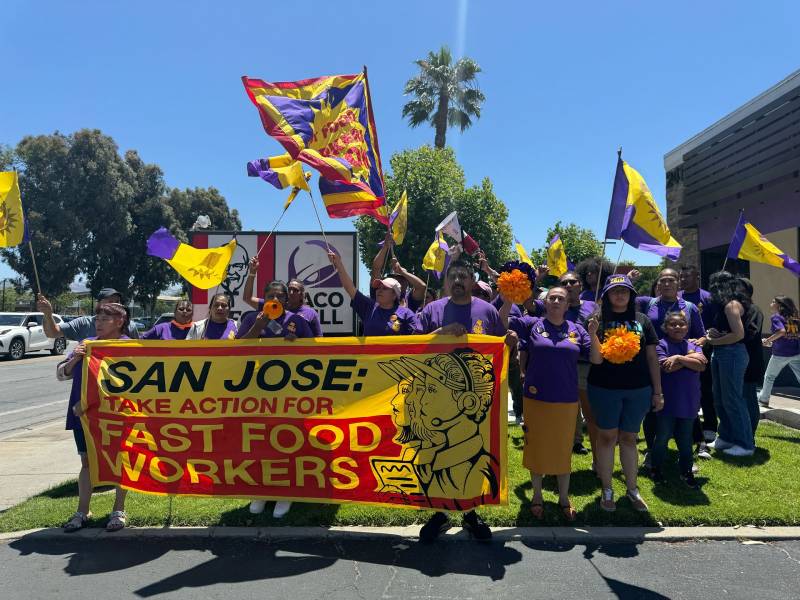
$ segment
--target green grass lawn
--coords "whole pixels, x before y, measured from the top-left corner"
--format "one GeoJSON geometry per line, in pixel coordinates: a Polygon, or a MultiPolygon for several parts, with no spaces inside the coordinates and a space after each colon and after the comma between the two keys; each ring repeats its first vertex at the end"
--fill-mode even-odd
{"type": "MultiPolygon", "coordinates": [[[[598,507],[599,483],[590,470],[591,457],[574,456],[571,496],[578,513],[577,525],[659,525],[683,526],[706,525],[800,525],[800,432],[764,420],[758,430],[756,454],[752,457],[735,459],[724,456],[700,463],[701,491],[690,490],[678,479],[676,451],[671,448],[665,473],[668,483],[655,487],[648,478],[640,477],[640,491],[652,510],[649,514],[635,513],[625,499],[619,500],[616,513],[604,513],[598,507]]],[[[131,526],[183,526],[350,525],[397,526],[425,522],[430,512],[359,505],[295,504],[287,517],[279,521],[272,519],[270,502],[264,514],[255,517],[248,512],[248,503],[242,500],[178,497],[174,499],[170,518],[168,498],[130,492],[126,506],[131,526]]],[[[43,527],[61,526],[77,506],[77,483],[72,481],[38,495],[0,514],[0,531],[4,532],[43,527]]],[[[537,525],[528,512],[531,493],[529,474],[521,465],[521,431],[519,427],[509,426],[509,505],[504,507],[488,507],[481,510],[483,517],[493,526],[537,525]]],[[[557,505],[555,479],[549,476],[545,481],[545,525],[563,525],[557,505]]],[[[113,501],[113,491],[94,494],[92,502],[93,526],[104,526],[113,501]]],[[[618,498],[624,495],[625,487],[618,470],[613,484],[618,498]]]]}

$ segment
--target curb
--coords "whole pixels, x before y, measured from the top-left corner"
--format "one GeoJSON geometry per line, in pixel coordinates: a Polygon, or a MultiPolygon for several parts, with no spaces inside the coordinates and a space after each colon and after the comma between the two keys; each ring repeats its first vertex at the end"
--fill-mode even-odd
{"type": "Polygon", "coordinates": [[[762,411],[762,419],[769,420],[794,429],[800,429],[800,413],[790,409],[770,408],[762,411]]]}
{"type": "MultiPolygon", "coordinates": [[[[420,527],[407,527],[193,527],[129,528],[109,534],[103,528],[88,528],[72,533],[64,533],[61,528],[34,529],[0,534],[0,544],[21,539],[55,541],[76,540],[147,540],[170,539],[219,540],[235,539],[268,542],[301,539],[316,540],[387,540],[391,538],[416,541],[420,527]]],[[[737,527],[594,527],[581,528],[561,527],[492,527],[494,541],[507,542],[514,541],[567,544],[706,541],[768,541],[800,539],[800,527],[765,527],[743,526],[737,527]]],[[[453,527],[441,537],[445,541],[470,541],[468,534],[460,528],[453,527]]]]}

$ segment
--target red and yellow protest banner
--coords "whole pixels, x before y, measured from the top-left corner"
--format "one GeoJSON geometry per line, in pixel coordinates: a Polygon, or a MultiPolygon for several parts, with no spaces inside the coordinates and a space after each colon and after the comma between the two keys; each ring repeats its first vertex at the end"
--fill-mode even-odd
{"type": "Polygon", "coordinates": [[[84,362],[81,421],[87,438],[91,478],[94,485],[116,484],[145,493],[295,500],[309,502],[353,502],[462,511],[483,504],[506,504],[507,349],[502,338],[471,334],[460,338],[444,336],[408,336],[365,338],[327,338],[314,340],[166,341],[89,341],[84,362]]]}

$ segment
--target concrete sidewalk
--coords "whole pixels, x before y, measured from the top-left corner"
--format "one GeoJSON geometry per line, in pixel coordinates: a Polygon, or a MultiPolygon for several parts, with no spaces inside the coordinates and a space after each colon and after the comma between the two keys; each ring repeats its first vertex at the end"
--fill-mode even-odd
{"type": "Polygon", "coordinates": [[[770,403],[768,408],[761,407],[760,410],[762,419],[767,419],[791,428],[800,429],[800,400],[788,397],[782,395],[778,396],[773,394],[770,398],[770,403]]]}
{"type": "Polygon", "coordinates": [[[72,432],[64,429],[63,419],[41,426],[31,431],[25,431],[13,437],[0,440],[0,511],[5,510],[45,490],[60,484],[67,480],[76,478],[80,468],[80,459],[75,448],[72,432]]]}

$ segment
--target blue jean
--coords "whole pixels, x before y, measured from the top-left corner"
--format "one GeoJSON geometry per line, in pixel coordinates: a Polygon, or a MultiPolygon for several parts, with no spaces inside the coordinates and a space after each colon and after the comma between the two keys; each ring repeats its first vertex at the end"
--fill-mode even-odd
{"type": "Polygon", "coordinates": [[[666,457],[668,442],[674,435],[679,454],[679,467],[682,474],[691,470],[693,462],[693,438],[692,434],[695,418],[680,418],[659,413],[655,413],[656,417],[656,424],[655,435],[651,455],[651,467],[661,469],[666,457]]]}
{"type": "Polygon", "coordinates": [[[751,419],[743,392],[744,376],[749,360],[746,348],[742,343],[733,344],[714,347],[711,364],[712,368],[712,384],[715,408],[719,421],[718,436],[725,441],[748,450],[755,448],[751,419]]]}
{"type": "Polygon", "coordinates": [[[760,412],[758,400],[757,383],[745,381],[743,384],[743,394],[747,408],[753,434],[755,436],[756,431],[760,420],[760,412]]]}

